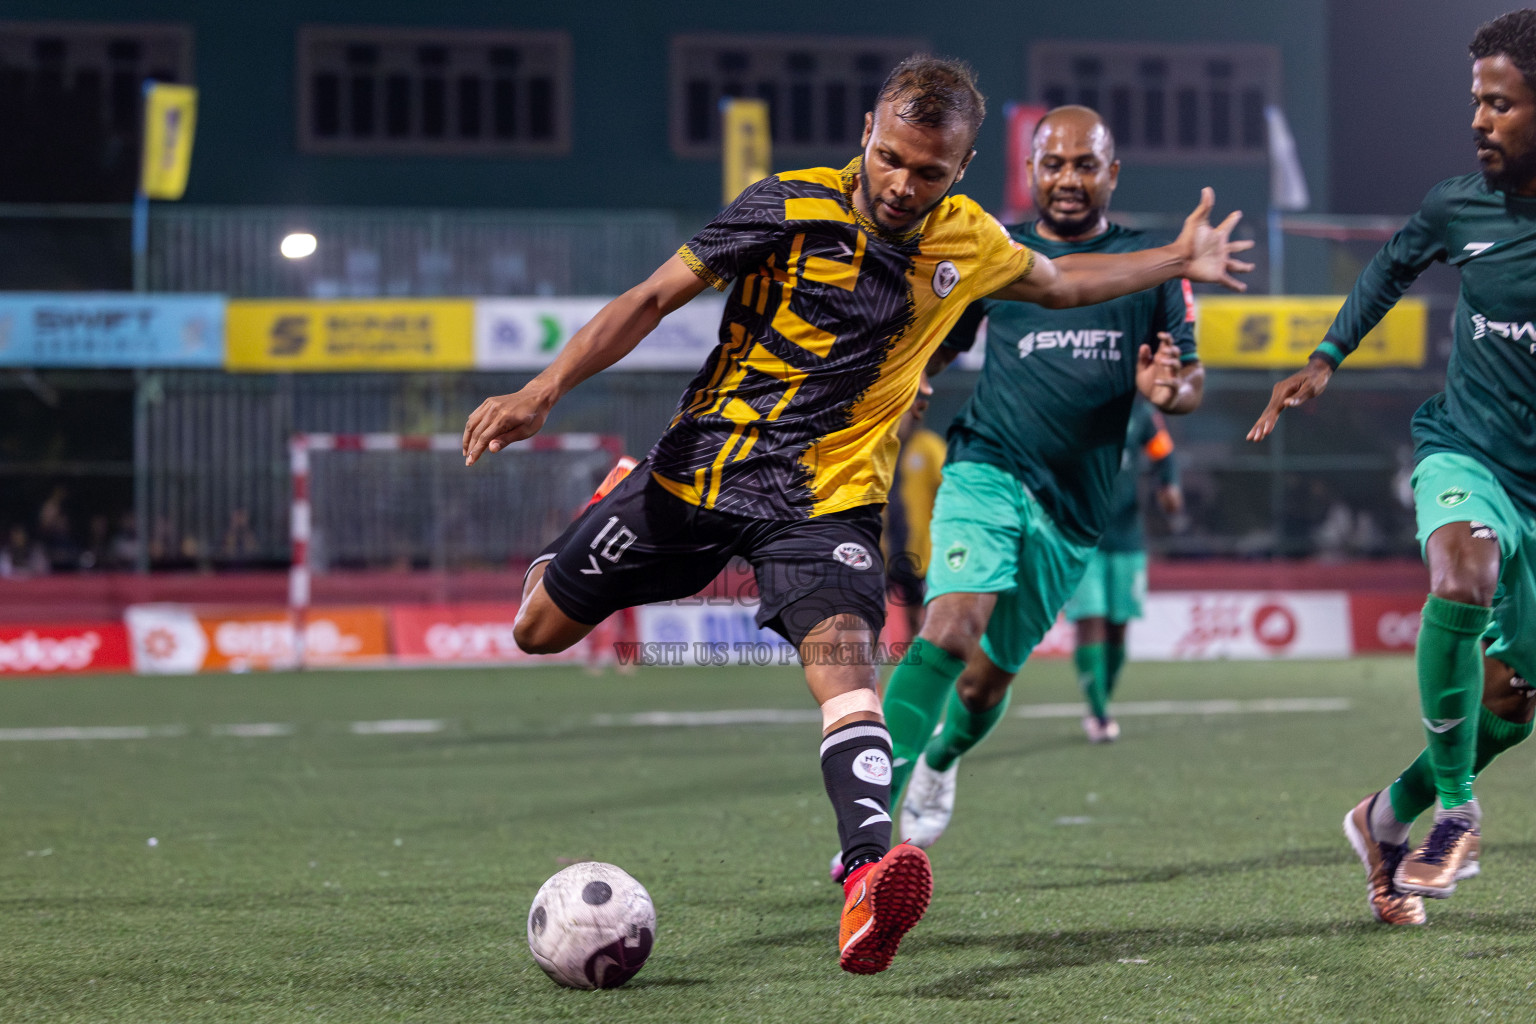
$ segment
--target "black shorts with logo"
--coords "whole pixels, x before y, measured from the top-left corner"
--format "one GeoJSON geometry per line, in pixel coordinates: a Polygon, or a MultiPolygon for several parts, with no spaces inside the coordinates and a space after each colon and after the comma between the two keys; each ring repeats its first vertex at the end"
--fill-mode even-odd
{"type": "Polygon", "coordinates": [[[818,623],[841,614],[858,615],[878,634],[885,619],[884,566],[880,549],[881,505],[869,505],[804,520],[752,519],[700,508],[676,497],[653,481],[648,461],[642,461],[613,491],[583,513],[534,563],[549,560],[542,583],[559,610],[577,622],[596,625],[621,608],[691,597],[706,589],[734,557],[744,557],[753,567],[760,600],[755,622],[780,634],[797,647],[818,623]]]}

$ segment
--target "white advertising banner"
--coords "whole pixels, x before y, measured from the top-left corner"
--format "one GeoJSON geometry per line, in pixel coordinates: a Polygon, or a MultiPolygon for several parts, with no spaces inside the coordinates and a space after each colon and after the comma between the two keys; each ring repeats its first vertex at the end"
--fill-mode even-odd
{"type": "Polygon", "coordinates": [[[643,665],[667,665],[717,667],[728,665],[799,665],[799,660],[794,648],[775,632],[757,628],[754,617],[758,609],[757,603],[732,602],[712,604],[700,600],[641,606],[638,610],[639,642],[633,651],[624,651],[621,659],[643,665]]]}
{"type": "MultiPolygon", "coordinates": [[[[600,310],[609,299],[595,298],[516,298],[476,300],[475,309],[474,345],[477,370],[539,370],[547,366],[574,334],[600,310]]],[[[698,370],[716,345],[724,308],[724,297],[707,294],[698,297],[665,318],[638,347],[613,367],[617,370],[698,370]]]]}
{"type": "Polygon", "coordinates": [[[1140,660],[1169,660],[1307,658],[1348,658],[1352,651],[1349,595],[1341,591],[1210,591],[1206,592],[1152,592],[1144,602],[1145,616],[1130,627],[1128,639],[1129,657],[1140,660]]]}
{"type": "Polygon", "coordinates": [[[130,639],[132,664],[135,672],[141,674],[189,674],[198,672],[203,668],[209,649],[208,638],[191,608],[178,604],[145,604],[128,606],[124,616],[130,639]]]}

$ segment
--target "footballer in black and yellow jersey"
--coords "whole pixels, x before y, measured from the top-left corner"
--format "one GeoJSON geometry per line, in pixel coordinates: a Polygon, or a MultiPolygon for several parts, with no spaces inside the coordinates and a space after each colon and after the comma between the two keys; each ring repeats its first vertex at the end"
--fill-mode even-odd
{"type": "Polygon", "coordinates": [[[470,416],[463,435],[466,464],[537,432],[564,393],[625,355],[669,313],[712,285],[730,293],[717,347],[683,397],[677,414],[646,460],[576,521],[529,570],[513,636],[529,654],[570,648],[619,607],[693,596],[736,556],[751,562],[760,592],[757,623],[780,632],[796,647],[823,720],[820,767],[837,822],[846,892],[838,945],[841,968],[854,973],[882,972],[927,906],[933,885],[923,852],[905,843],[890,848],[891,746],[877,697],[873,643],[886,615],[879,516],[893,477],[897,424],[918,390],[925,363],[970,301],[988,294],[1064,306],[1097,302],[1181,276],[1233,284],[1230,272],[1248,269],[1232,257],[1247,244],[1229,241],[1236,214],[1212,228],[1209,191],[1173,246],[1129,254],[1037,258],[969,199],[948,194],[964,173],[985,108],[969,67],[960,62],[912,56],[891,72],[865,122],[863,155],[846,167],[780,173],[752,186],[645,282],[606,305],[534,380],[517,393],[488,399],[470,416]]]}
{"type": "Polygon", "coordinates": [[[999,223],[966,196],[948,196],[913,230],[894,234],[860,213],[853,200],[861,162],[858,158],[841,170],[822,168],[779,173],[751,187],[679,252],[696,275],[729,295],[716,351],[685,393],[675,418],[651,453],[651,470],[664,488],[691,504],[744,516],[778,519],[800,519],[886,501],[894,466],[897,422],[910,406],[925,364],[969,302],[1029,274],[1035,254],[1012,239],[999,223]]]}

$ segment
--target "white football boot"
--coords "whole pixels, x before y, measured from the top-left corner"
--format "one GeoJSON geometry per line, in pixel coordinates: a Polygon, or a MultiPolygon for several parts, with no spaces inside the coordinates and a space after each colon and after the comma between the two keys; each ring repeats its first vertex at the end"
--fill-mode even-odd
{"type": "Polygon", "coordinates": [[[901,836],[904,841],[921,848],[928,848],[945,832],[953,814],[958,770],[958,759],[946,770],[941,772],[929,766],[924,755],[920,753],[908,784],[900,814],[901,836]]]}

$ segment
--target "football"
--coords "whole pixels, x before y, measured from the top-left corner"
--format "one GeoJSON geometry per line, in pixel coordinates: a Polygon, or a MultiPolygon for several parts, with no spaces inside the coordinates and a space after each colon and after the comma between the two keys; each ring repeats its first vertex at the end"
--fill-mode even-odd
{"type": "Polygon", "coordinates": [[[640,970],[652,950],[656,925],[655,911],[649,893],[637,880],[616,866],[596,861],[573,864],[550,877],[540,888],[528,913],[527,942],[534,958],[547,975],[561,986],[585,989],[614,988],[624,984],[640,970]]]}

